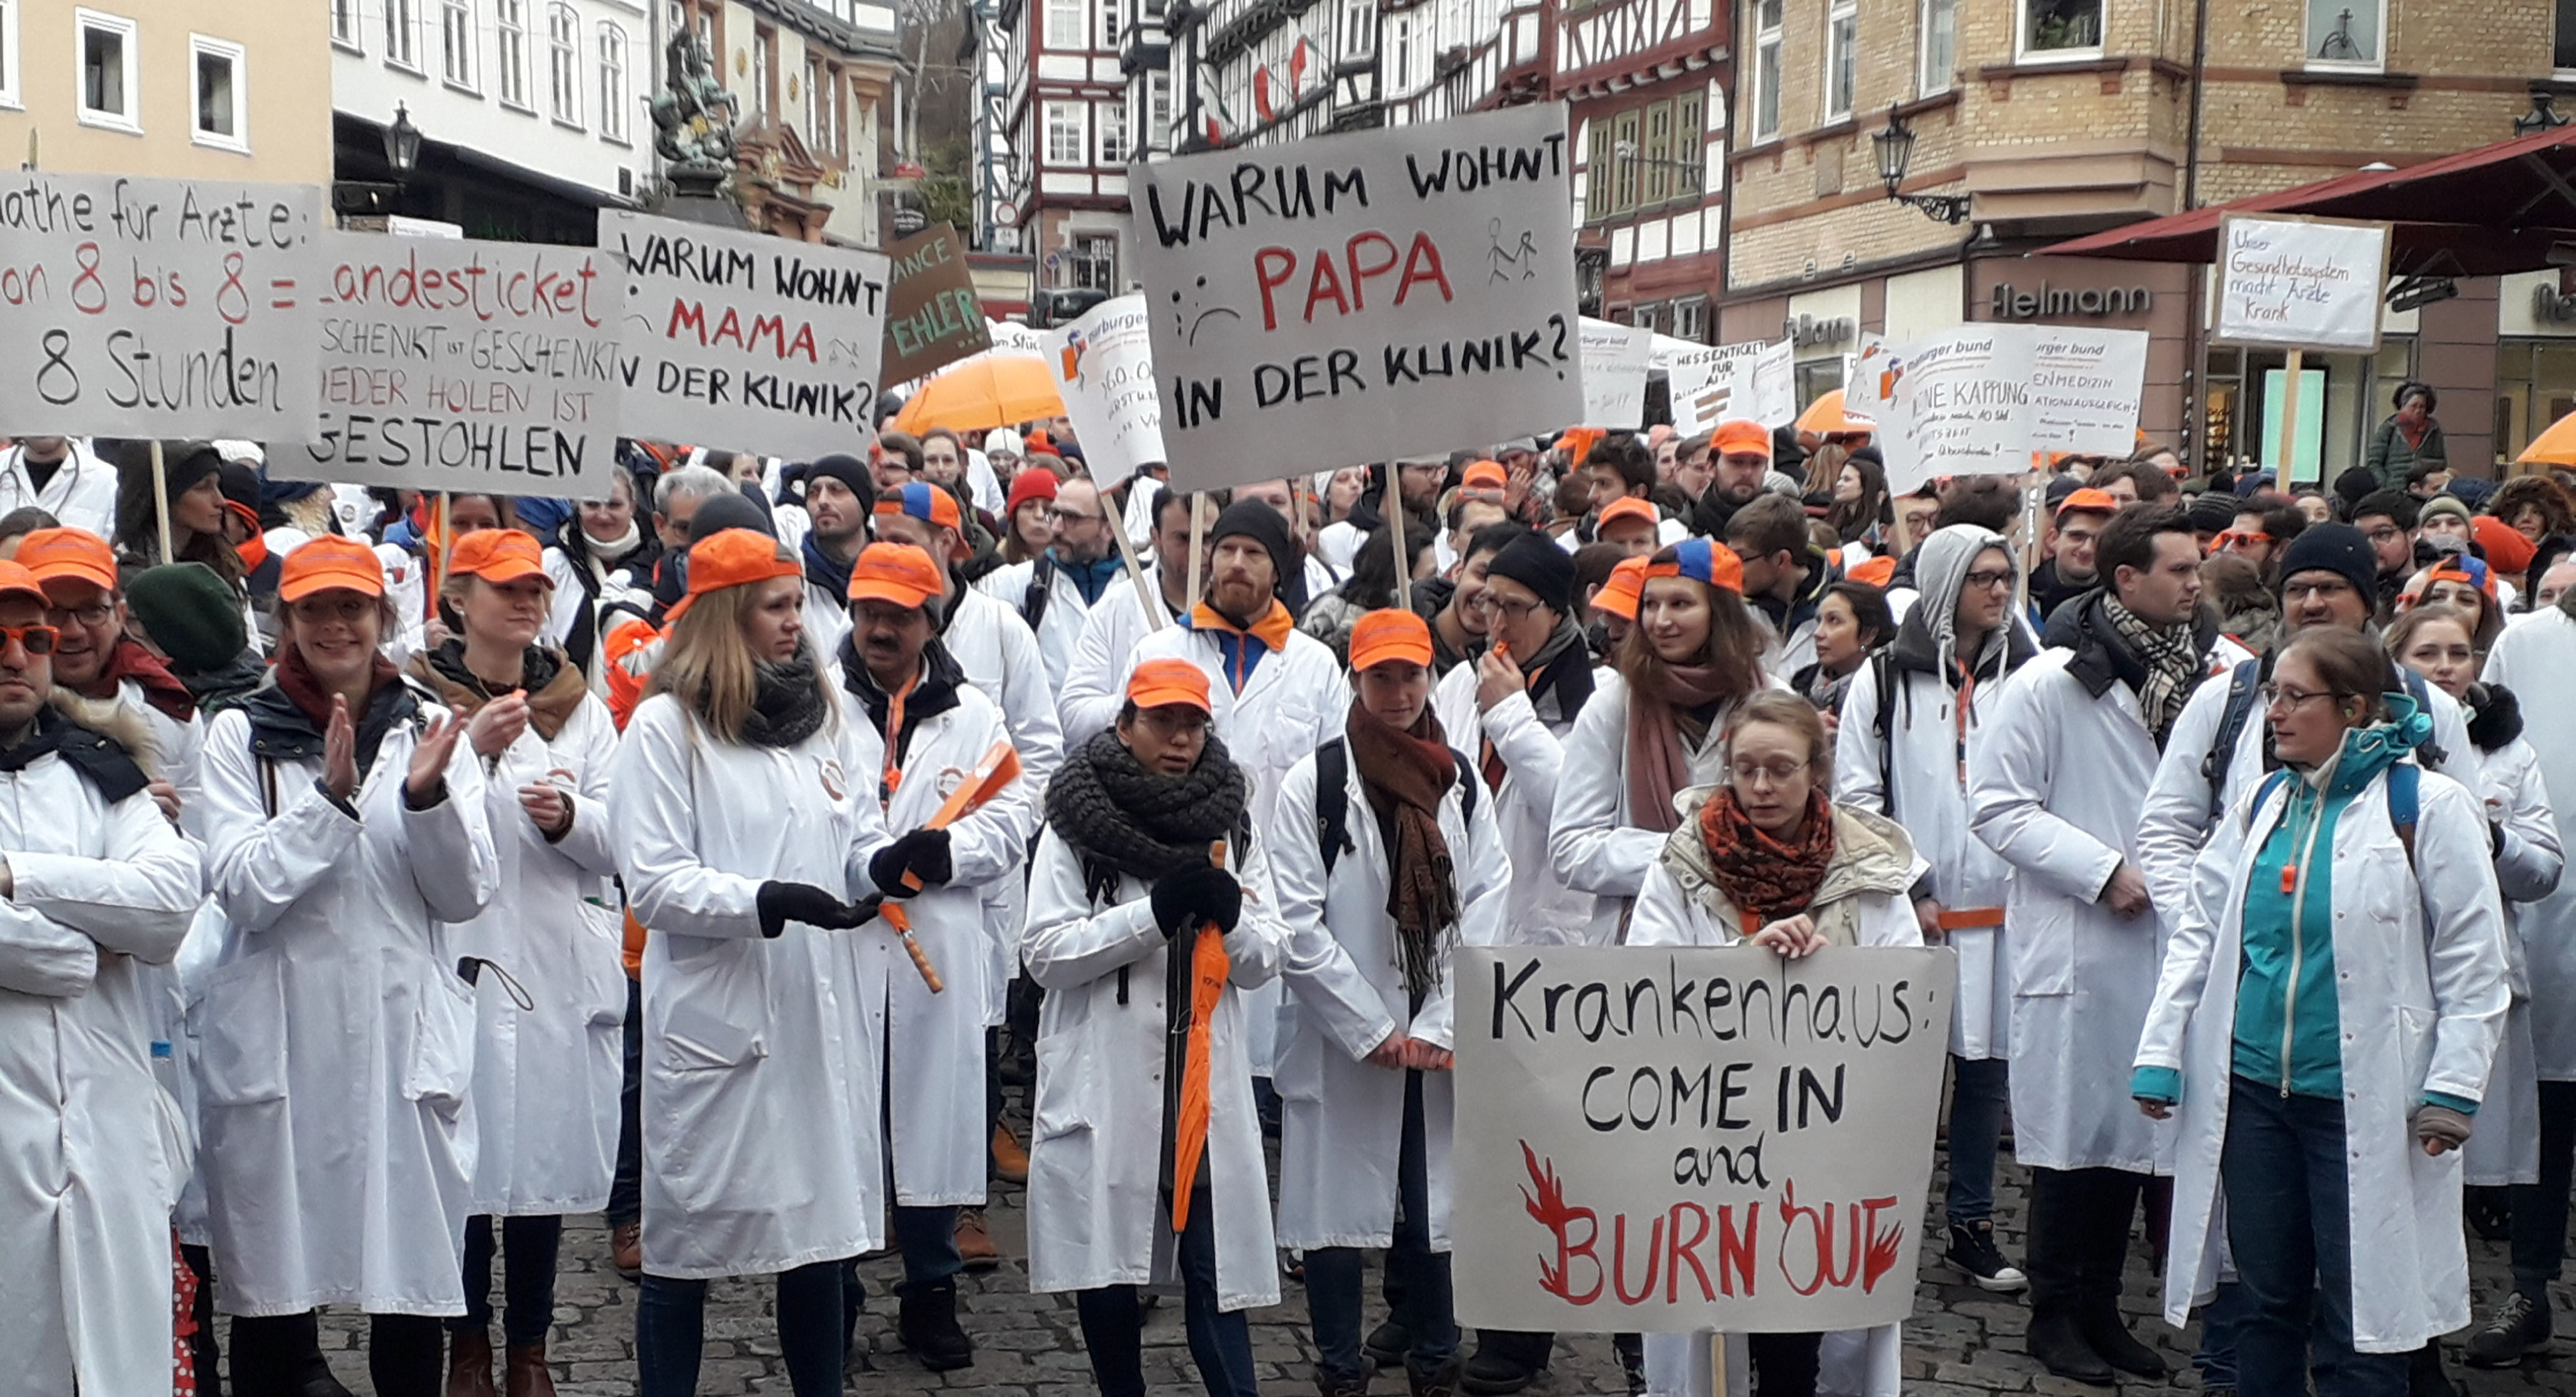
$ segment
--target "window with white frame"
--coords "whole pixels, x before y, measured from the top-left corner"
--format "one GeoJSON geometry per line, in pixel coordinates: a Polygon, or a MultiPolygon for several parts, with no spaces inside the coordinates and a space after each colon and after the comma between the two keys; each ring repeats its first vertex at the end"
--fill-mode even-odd
{"type": "Polygon", "coordinates": [[[1070,285],[1076,288],[1115,292],[1117,239],[1114,234],[1081,234],[1074,239],[1069,271],[1070,285]]]}
{"type": "Polygon", "coordinates": [[[547,15],[550,113],[554,120],[577,127],[581,121],[579,18],[570,5],[557,0],[548,6],[547,15]]]}
{"type": "Polygon", "coordinates": [[[1612,123],[1613,194],[1607,212],[1626,213],[1638,207],[1641,189],[1641,166],[1638,157],[1641,112],[1634,110],[1617,113],[1612,123]]]}
{"type": "Polygon", "coordinates": [[[1086,104],[1070,101],[1052,101],[1045,102],[1046,144],[1047,164],[1059,167],[1079,167],[1086,164],[1085,151],[1087,141],[1086,104]]]}
{"type": "Polygon", "coordinates": [[[17,108],[21,106],[19,71],[19,43],[18,22],[19,0],[0,0],[0,108],[17,108]]]}
{"type": "Polygon", "coordinates": [[[627,137],[627,36],[621,25],[603,20],[597,27],[599,99],[598,132],[603,139],[623,144],[627,137]]]}
{"type": "Polygon", "coordinates": [[[1643,202],[1648,205],[1659,205],[1669,200],[1673,193],[1673,105],[1669,102],[1659,102],[1646,107],[1644,118],[1643,202]]]}
{"type": "Polygon", "coordinates": [[[1754,50],[1752,106],[1753,139],[1757,142],[1778,138],[1780,132],[1780,99],[1784,0],[1754,0],[1754,50]]]}
{"type": "Polygon", "coordinates": [[[1086,47],[1086,28],[1087,6],[1084,0],[1045,0],[1044,41],[1047,48],[1063,50],[1078,50],[1086,47]]]}
{"type": "Polygon", "coordinates": [[[1659,304],[1650,303],[1636,306],[1630,312],[1630,323],[1635,327],[1655,332],[1659,327],[1659,313],[1662,308],[1659,304]]]}
{"type": "Polygon", "coordinates": [[[1129,157],[1126,113],[1123,103],[1103,103],[1096,108],[1095,115],[1098,166],[1113,168],[1123,165],[1129,157]]]}
{"type": "Polygon", "coordinates": [[[248,149],[245,50],[240,44],[195,34],[190,35],[193,126],[192,139],[197,144],[246,153],[248,149]]]}
{"type": "Polygon", "coordinates": [[[1099,7],[1100,49],[1114,52],[1120,44],[1123,0],[1102,0],[1099,7]]]}
{"type": "Polygon", "coordinates": [[[78,120],[82,124],[139,132],[139,63],[137,25],[130,19],[86,9],[75,10],[79,65],[78,120]]]}
{"type": "Polygon", "coordinates": [[[1587,160],[1581,176],[1578,196],[1584,220],[1597,220],[1610,212],[1613,153],[1611,123],[1605,117],[1587,120],[1585,137],[1587,160]]]}
{"type": "Polygon", "coordinates": [[[2069,60],[2099,57],[2102,50],[2104,0],[2022,0],[2019,39],[2020,56],[2026,59],[2069,60]]]}
{"type": "Polygon", "coordinates": [[[826,65],[823,69],[815,108],[816,120],[821,130],[824,148],[829,154],[846,162],[848,147],[846,127],[844,84],[842,70],[836,66],[826,65]]]}
{"type": "Polygon", "coordinates": [[[2385,62],[2381,43],[2385,0],[2307,0],[2305,56],[2308,66],[2327,69],[2380,70],[2385,62]]]}
{"type": "Polygon", "coordinates": [[[330,0],[331,35],[334,45],[363,53],[363,22],[359,0],[330,0]]]}
{"type": "Polygon", "coordinates": [[[528,49],[527,0],[494,0],[496,23],[495,77],[498,98],[505,104],[525,110],[532,110],[528,92],[528,49]]]}
{"type": "Polygon", "coordinates": [[[384,58],[387,63],[414,71],[420,70],[417,48],[418,0],[382,0],[384,22],[384,58]]]}
{"type": "Polygon", "coordinates": [[[1174,121],[1172,80],[1168,70],[1158,69],[1149,72],[1147,122],[1145,137],[1148,144],[1167,148],[1172,142],[1172,129],[1174,121]]]}
{"type": "Polygon", "coordinates": [[[1344,0],[1339,34],[1340,58],[1347,60],[1371,55],[1375,52],[1376,20],[1374,0],[1344,0]]]}
{"type": "Polygon", "coordinates": [[[751,47],[751,69],[750,78],[752,89],[751,105],[757,111],[775,111],[777,106],[773,91],[775,63],[775,31],[757,27],[751,47]]]}
{"type": "Polygon", "coordinates": [[[1823,119],[1829,122],[1847,118],[1853,113],[1856,79],[1857,0],[1832,0],[1827,13],[1825,56],[1823,119]]]}
{"type": "Polygon", "coordinates": [[[1694,92],[1675,100],[1673,190],[1675,197],[1696,198],[1703,193],[1706,155],[1705,134],[1705,93],[1694,92]]]}
{"type": "Polygon", "coordinates": [[[1948,91],[1953,86],[1956,61],[1956,34],[1957,0],[1921,0],[1917,86],[1918,95],[1929,96],[1948,91]]]}
{"type": "Polygon", "coordinates": [[[1708,325],[1708,300],[1702,297],[1679,300],[1671,304],[1672,317],[1671,334],[1675,337],[1696,342],[1706,342],[1708,325]]]}
{"type": "Polygon", "coordinates": [[[1390,45],[1389,50],[1392,61],[1387,80],[1390,91],[1380,93],[1382,98],[1412,93],[1411,69],[1414,52],[1414,22],[1412,14],[1401,14],[1391,18],[1388,25],[1390,45]]]}
{"type": "Polygon", "coordinates": [[[441,0],[440,58],[442,79],[449,84],[470,89],[474,86],[474,49],[476,38],[473,0],[441,0]]]}

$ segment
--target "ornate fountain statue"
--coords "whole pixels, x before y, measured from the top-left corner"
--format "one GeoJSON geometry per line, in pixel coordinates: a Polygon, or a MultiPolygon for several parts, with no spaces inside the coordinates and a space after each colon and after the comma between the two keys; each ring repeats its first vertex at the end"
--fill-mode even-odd
{"type": "Polygon", "coordinates": [[[715,60],[699,35],[684,26],[673,33],[666,50],[664,88],[649,105],[656,128],[656,150],[669,165],[665,173],[675,195],[686,198],[712,198],[731,169],[736,151],[734,128],[739,116],[738,98],[723,89],[715,60]]]}

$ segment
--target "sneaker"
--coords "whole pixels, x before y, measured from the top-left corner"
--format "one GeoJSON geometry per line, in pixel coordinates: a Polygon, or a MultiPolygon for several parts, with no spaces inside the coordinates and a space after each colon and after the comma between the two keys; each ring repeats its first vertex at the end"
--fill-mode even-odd
{"type": "Polygon", "coordinates": [[[1964,1274],[1971,1283],[1984,1290],[1996,1292],[2020,1291],[2028,1285],[2026,1274],[2008,1264],[1996,1245],[1991,1221],[1980,1220],[1975,1222],[1954,1222],[1949,1225],[1947,1249],[1944,1258],[1948,1265],[1964,1274]]]}
{"type": "Polygon", "coordinates": [[[2472,1333],[2466,1344],[2466,1360],[2472,1367],[2515,1367],[2529,1351],[2546,1346],[2551,1334],[2551,1318],[2547,1308],[2535,1305],[2531,1298],[2517,1290],[2506,1294],[2487,1323],[2472,1333]]]}
{"type": "Polygon", "coordinates": [[[954,1241],[965,1270],[978,1272],[996,1269],[1002,1260],[1000,1254],[990,1235],[983,1209],[960,1209],[954,1232],[954,1241]]]}

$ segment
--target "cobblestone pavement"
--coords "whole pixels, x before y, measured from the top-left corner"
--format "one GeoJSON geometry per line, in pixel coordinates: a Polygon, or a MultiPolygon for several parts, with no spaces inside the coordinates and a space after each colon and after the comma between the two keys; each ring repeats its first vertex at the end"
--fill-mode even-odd
{"type": "MultiPolygon", "coordinates": [[[[857,1397],[948,1391],[993,1393],[997,1397],[1085,1397],[1094,1392],[1070,1297],[1028,1293],[1020,1190],[997,1184],[989,1224],[1007,1259],[998,1270],[962,1279],[961,1320],[980,1348],[973,1367],[943,1375],[925,1372],[895,1342],[891,1286],[901,1270],[890,1254],[862,1263],[870,1296],[845,1388],[857,1397]]],[[[1908,1397],[1962,1397],[1982,1393],[2095,1394],[2103,1391],[2047,1375],[2021,1348],[2028,1311],[2017,1296],[1994,1296],[1962,1284],[1939,1263],[1940,1180],[1936,1175],[1915,1313],[1905,1329],[1904,1376],[1908,1397]]],[[[592,1217],[569,1220],[563,1243],[551,1359],[562,1397],[621,1397],[634,1391],[634,1289],[610,1267],[604,1225],[592,1217]]],[[[778,1355],[767,1277],[718,1283],[711,1292],[701,1392],[709,1396],[790,1392],[778,1355]]],[[[2576,1306],[2563,1286],[2555,1297],[2560,1347],[2511,1371],[2472,1371],[2460,1363],[2460,1335],[2446,1343],[2454,1379],[2466,1393],[2576,1392],[2576,1306]]],[[[1255,1359],[1263,1389],[1283,1395],[1309,1391],[1312,1358],[1301,1289],[1285,1283],[1282,1303],[1253,1316],[1255,1359]]],[[[2158,1290],[2142,1244],[2133,1246],[2124,1303],[2138,1335],[2162,1349],[2176,1376],[2166,1383],[2127,1382],[2118,1396],[2198,1387],[2189,1365],[2192,1334],[2176,1334],[2155,1317],[2158,1290]]],[[[1605,1335],[1560,1336],[1552,1368],[1531,1388],[1532,1397],[1627,1391],[1605,1335]]],[[[1145,1339],[1145,1376],[1153,1397],[1194,1397],[1202,1391],[1187,1352],[1176,1298],[1153,1311],[1145,1339]]],[[[363,1317],[336,1310],[325,1317],[324,1342],[342,1382],[366,1394],[363,1317]]],[[[1998,1186],[1998,1234],[2008,1256],[2021,1256],[2024,1174],[2007,1159],[1998,1186]]],[[[2506,1286],[2504,1246],[2471,1239],[2471,1265],[2479,1311],[2506,1286]]],[[[1380,1378],[1376,1393],[1401,1392],[1401,1383],[1380,1378]]],[[[1370,1324],[1381,1317],[1372,1276],[1370,1324]]]]}

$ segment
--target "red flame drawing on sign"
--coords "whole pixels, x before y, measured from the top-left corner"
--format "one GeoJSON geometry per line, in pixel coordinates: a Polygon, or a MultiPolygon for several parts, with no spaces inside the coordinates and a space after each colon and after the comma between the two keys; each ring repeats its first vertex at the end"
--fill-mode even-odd
{"type": "Polygon", "coordinates": [[[1543,1163],[1523,1140],[1525,1167],[1536,1192],[1534,1197],[1528,1188],[1522,1191],[1528,1214],[1549,1230],[1556,1240],[1557,1254],[1553,1268],[1543,1261],[1540,1268],[1542,1288],[1574,1304],[1590,1304],[1599,1294],[1603,1283],[1597,1278],[1588,1292],[1575,1295],[1568,1279],[1570,1256],[1587,1251],[1599,1233],[1595,1211],[1566,1202],[1562,1181],[1553,1173],[1552,1160],[1543,1163]],[[1588,1235],[1577,1242],[1571,1235],[1572,1226],[1579,1222],[1586,1227],[1588,1235]]]}

